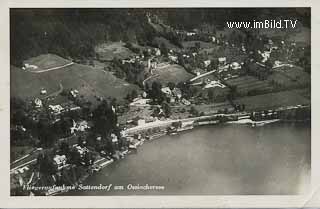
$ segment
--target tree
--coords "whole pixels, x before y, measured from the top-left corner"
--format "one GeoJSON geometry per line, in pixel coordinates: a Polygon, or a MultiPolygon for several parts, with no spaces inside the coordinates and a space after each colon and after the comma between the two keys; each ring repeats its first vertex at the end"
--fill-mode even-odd
{"type": "Polygon", "coordinates": [[[210,88],[208,92],[208,97],[211,102],[213,102],[214,98],[214,94],[213,89],[210,88]]]}
{"type": "Polygon", "coordinates": [[[170,105],[166,102],[163,102],[162,104],[162,108],[166,117],[170,117],[171,113],[171,109],[170,105]]]}
{"type": "Polygon", "coordinates": [[[117,128],[117,115],[115,109],[115,105],[113,105],[104,100],[93,112],[94,132],[101,135],[105,137],[111,133],[111,132],[117,128]]]}
{"type": "Polygon", "coordinates": [[[161,54],[166,55],[168,54],[168,50],[165,44],[163,42],[162,44],[161,42],[160,47],[161,54]]]}
{"type": "Polygon", "coordinates": [[[53,157],[48,153],[42,153],[38,155],[37,162],[39,166],[39,169],[40,173],[48,175],[51,175],[56,173],[57,169],[56,165],[54,164],[53,157]]]}
{"type": "Polygon", "coordinates": [[[170,90],[173,90],[175,87],[175,83],[171,82],[168,82],[168,88],[169,86],[170,90]]]}

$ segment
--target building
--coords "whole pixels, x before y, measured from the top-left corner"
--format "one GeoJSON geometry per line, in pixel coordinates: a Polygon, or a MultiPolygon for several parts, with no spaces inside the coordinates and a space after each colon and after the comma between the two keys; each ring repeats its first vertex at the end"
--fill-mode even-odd
{"type": "Polygon", "coordinates": [[[55,155],[54,159],[53,157],[54,162],[56,165],[58,169],[59,170],[66,166],[67,159],[65,155],[55,155]]]}
{"type": "Polygon", "coordinates": [[[226,57],[219,57],[218,60],[219,64],[222,65],[226,65],[226,57]]]}
{"type": "Polygon", "coordinates": [[[187,32],[186,35],[189,36],[193,36],[197,34],[194,32],[187,32]]]}
{"type": "Polygon", "coordinates": [[[177,63],[178,61],[178,57],[173,55],[169,55],[168,58],[173,62],[177,63]]]}
{"type": "Polygon", "coordinates": [[[113,133],[112,132],[111,137],[112,143],[117,143],[118,141],[118,137],[113,133]]]}
{"type": "Polygon", "coordinates": [[[178,99],[181,99],[182,95],[182,93],[180,89],[179,88],[175,88],[171,91],[172,93],[172,95],[178,99]]]}
{"type": "Polygon", "coordinates": [[[172,92],[169,87],[163,87],[161,90],[162,92],[168,96],[171,96],[172,94],[172,92]]]}
{"type": "Polygon", "coordinates": [[[27,69],[32,70],[38,69],[38,66],[26,63],[25,63],[23,67],[21,68],[24,70],[29,70],[27,69]]]}
{"type": "Polygon", "coordinates": [[[40,93],[42,95],[46,95],[47,94],[47,90],[45,88],[41,88],[40,93]]]}
{"type": "Polygon", "coordinates": [[[191,102],[184,98],[183,97],[181,101],[184,105],[188,105],[186,106],[191,105],[191,102]]]}
{"type": "Polygon", "coordinates": [[[76,123],[77,122],[73,121],[73,127],[70,128],[71,134],[72,134],[76,131],[80,131],[82,132],[90,128],[87,121],[84,120],[76,123]]]}
{"type": "Polygon", "coordinates": [[[232,67],[230,68],[234,70],[241,69],[241,65],[240,64],[236,62],[232,62],[230,66],[232,67]]]}
{"type": "Polygon", "coordinates": [[[43,106],[42,101],[38,98],[37,97],[34,101],[35,107],[37,108],[41,108],[43,106]]]}
{"type": "Polygon", "coordinates": [[[204,62],[204,66],[207,67],[211,64],[211,60],[205,60],[204,62]]]}
{"type": "Polygon", "coordinates": [[[151,99],[139,98],[137,98],[137,99],[130,103],[129,105],[131,106],[146,105],[150,103],[151,99]]]}
{"type": "Polygon", "coordinates": [[[161,50],[159,48],[155,48],[154,50],[155,56],[161,56],[161,50]]]}
{"type": "Polygon", "coordinates": [[[60,105],[49,105],[49,108],[53,114],[61,114],[61,112],[65,109],[60,105]]]}
{"type": "Polygon", "coordinates": [[[76,98],[78,96],[79,92],[78,90],[71,90],[70,93],[73,98],[76,98]]]}

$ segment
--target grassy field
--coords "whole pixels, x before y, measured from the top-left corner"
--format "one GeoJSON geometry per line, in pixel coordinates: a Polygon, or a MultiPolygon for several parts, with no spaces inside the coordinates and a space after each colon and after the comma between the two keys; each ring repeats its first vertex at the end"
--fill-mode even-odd
{"type": "Polygon", "coordinates": [[[166,48],[170,50],[172,49],[178,51],[180,51],[180,48],[172,43],[170,41],[163,37],[155,37],[153,40],[153,44],[158,46],[159,47],[163,44],[164,44],[166,48]]]}
{"type": "Polygon", "coordinates": [[[134,89],[138,89],[138,87],[115,77],[112,73],[89,67],[84,65],[75,64],[65,68],[47,72],[37,73],[26,72],[18,68],[11,66],[11,96],[15,96],[23,98],[32,98],[36,97],[43,98],[40,95],[40,89],[45,88],[48,94],[50,94],[60,90],[59,84],[61,83],[64,89],[77,89],[83,96],[91,101],[97,100],[97,97],[114,97],[119,99],[124,98],[126,94],[134,89]]]}
{"type": "Polygon", "coordinates": [[[256,78],[252,76],[243,76],[233,79],[227,80],[226,82],[228,85],[237,86],[237,92],[241,95],[245,95],[250,91],[254,91],[252,90],[258,91],[267,90],[271,90],[274,88],[266,81],[261,81],[256,78]]]}
{"type": "Polygon", "coordinates": [[[245,104],[246,108],[246,110],[262,110],[288,106],[302,104],[311,104],[311,103],[310,99],[309,99],[295,91],[296,90],[293,90],[289,91],[285,91],[260,95],[247,97],[243,97],[235,100],[234,102],[240,104],[245,104]]]}
{"type": "Polygon", "coordinates": [[[99,45],[95,47],[95,51],[98,55],[99,56],[99,60],[106,61],[110,61],[114,59],[114,58],[123,59],[127,58],[134,54],[133,52],[124,46],[126,44],[122,42],[112,42],[110,43],[104,43],[99,45]]]}
{"type": "Polygon", "coordinates": [[[182,66],[174,64],[175,65],[170,65],[166,67],[154,70],[154,74],[157,74],[157,76],[155,76],[147,81],[147,83],[151,84],[154,81],[158,81],[162,84],[165,85],[169,82],[177,83],[186,81],[186,80],[190,79],[194,76],[186,71],[182,66]]]}
{"type": "Polygon", "coordinates": [[[304,72],[302,68],[296,67],[291,68],[289,67],[283,67],[277,69],[268,77],[268,81],[275,84],[276,85],[280,85],[285,88],[299,86],[307,86],[311,84],[311,77],[309,73],[304,72]]]}
{"type": "Polygon", "coordinates": [[[185,41],[181,43],[183,44],[181,45],[185,48],[187,48],[194,47],[196,43],[200,43],[200,48],[202,49],[206,49],[213,48],[215,45],[214,44],[210,42],[196,41],[185,41]]]}
{"type": "Polygon", "coordinates": [[[32,70],[34,71],[43,70],[56,67],[63,66],[69,63],[71,63],[71,61],[63,58],[54,54],[45,54],[35,57],[31,58],[23,62],[25,64],[29,64],[33,65],[38,66],[38,69],[32,70]]]}

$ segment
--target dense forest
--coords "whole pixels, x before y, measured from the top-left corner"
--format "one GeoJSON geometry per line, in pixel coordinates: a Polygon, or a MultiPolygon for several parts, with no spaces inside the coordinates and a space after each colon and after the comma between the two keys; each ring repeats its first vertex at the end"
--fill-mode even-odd
{"type": "Polygon", "coordinates": [[[310,9],[306,8],[294,9],[283,8],[271,9],[263,8],[259,9],[255,8],[250,9],[246,8],[228,9],[222,8],[217,9],[207,8],[201,8],[193,9],[189,8],[155,9],[68,9],[10,9],[10,48],[11,64],[20,65],[23,60],[44,53],[52,53],[57,54],[63,57],[80,58],[94,57],[94,46],[99,43],[109,41],[120,41],[138,43],[142,45],[151,43],[153,38],[160,34],[149,24],[145,14],[151,14],[157,16],[163,23],[178,29],[182,29],[189,30],[204,24],[211,25],[218,29],[225,27],[226,21],[240,21],[265,19],[288,18],[298,18],[303,25],[310,27],[310,9]]]}

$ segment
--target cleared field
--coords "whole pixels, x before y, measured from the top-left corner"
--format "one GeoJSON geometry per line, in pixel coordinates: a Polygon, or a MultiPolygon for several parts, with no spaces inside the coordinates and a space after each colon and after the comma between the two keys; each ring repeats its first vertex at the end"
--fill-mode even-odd
{"type": "Polygon", "coordinates": [[[254,77],[250,76],[244,76],[233,79],[228,80],[225,82],[229,85],[238,87],[237,88],[237,92],[241,95],[245,95],[249,93],[247,92],[254,91],[266,91],[271,90],[274,88],[267,82],[269,81],[261,81],[254,77]]]}
{"type": "Polygon", "coordinates": [[[311,75],[306,72],[304,72],[302,68],[296,67],[291,67],[293,68],[288,67],[284,67],[282,68],[277,69],[268,77],[268,81],[269,81],[275,85],[279,85],[286,88],[290,87],[301,86],[306,86],[310,85],[311,81],[311,75]]]}
{"type": "Polygon", "coordinates": [[[95,51],[98,55],[99,56],[99,60],[106,61],[110,61],[114,59],[114,58],[123,59],[127,58],[134,54],[133,52],[124,46],[126,44],[122,42],[113,42],[111,43],[104,43],[99,45],[95,47],[95,51]]]}
{"type": "Polygon", "coordinates": [[[197,44],[195,43],[200,43],[200,48],[203,49],[207,49],[215,47],[215,45],[213,43],[200,41],[185,41],[181,43],[183,44],[181,45],[185,48],[188,48],[193,47],[197,44]]]}
{"type": "Polygon", "coordinates": [[[206,114],[213,114],[218,113],[218,111],[231,110],[233,109],[233,106],[228,102],[225,102],[221,103],[207,104],[203,104],[195,106],[196,110],[201,113],[202,112],[204,112],[206,114]]]}
{"type": "Polygon", "coordinates": [[[272,93],[254,96],[247,97],[243,97],[235,100],[234,102],[240,104],[245,104],[246,108],[246,110],[262,110],[280,107],[282,107],[301,104],[311,104],[311,101],[305,97],[297,93],[297,92],[293,90],[291,91],[284,91],[276,93],[272,93]]]}
{"type": "Polygon", "coordinates": [[[120,99],[122,99],[126,94],[134,89],[138,89],[140,88],[115,77],[112,73],[92,68],[84,65],[75,64],[62,69],[40,73],[36,74],[36,73],[27,72],[15,67],[11,67],[11,96],[21,97],[22,98],[45,97],[40,95],[40,89],[45,87],[48,95],[60,90],[60,82],[64,89],[77,89],[80,94],[91,101],[95,101],[97,97],[114,97],[120,99]]]}
{"type": "Polygon", "coordinates": [[[168,82],[172,82],[177,84],[177,83],[186,81],[190,79],[194,76],[186,71],[182,66],[174,64],[175,65],[169,65],[166,67],[154,70],[154,74],[157,75],[148,80],[147,83],[151,84],[153,81],[157,81],[161,83],[163,85],[167,85],[168,82]]]}
{"type": "Polygon", "coordinates": [[[163,37],[155,37],[152,42],[154,43],[152,44],[158,45],[159,48],[163,43],[167,49],[172,49],[178,51],[180,51],[180,48],[172,43],[170,41],[163,37]]]}
{"type": "Polygon", "coordinates": [[[40,55],[36,57],[31,58],[23,62],[23,64],[35,65],[39,68],[31,70],[29,71],[37,71],[44,70],[57,67],[63,66],[67,64],[71,63],[71,61],[63,58],[54,54],[43,54],[45,55],[40,55]]]}

